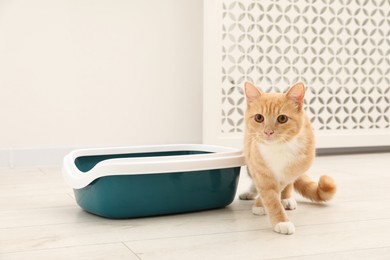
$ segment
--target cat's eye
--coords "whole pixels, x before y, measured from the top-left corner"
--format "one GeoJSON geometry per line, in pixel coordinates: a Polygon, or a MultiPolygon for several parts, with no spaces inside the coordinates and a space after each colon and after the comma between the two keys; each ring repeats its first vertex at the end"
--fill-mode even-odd
{"type": "Polygon", "coordinates": [[[264,118],[261,114],[257,114],[254,116],[254,120],[258,123],[262,123],[264,120],[264,118]]]}
{"type": "Polygon", "coordinates": [[[279,115],[277,118],[278,123],[283,124],[287,122],[288,121],[288,117],[285,115],[279,115]]]}

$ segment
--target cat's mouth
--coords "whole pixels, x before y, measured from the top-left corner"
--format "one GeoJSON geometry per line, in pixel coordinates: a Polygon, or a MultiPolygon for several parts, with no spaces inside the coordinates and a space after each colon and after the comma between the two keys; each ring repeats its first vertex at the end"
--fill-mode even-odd
{"type": "Polygon", "coordinates": [[[278,144],[283,143],[285,142],[284,138],[280,135],[279,136],[276,132],[271,135],[264,134],[262,139],[261,141],[266,144],[278,144]]]}
{"type": "Polygon", "coordinates": [[[266,143],[273,143],[277,142],[278,139],[275,133],[272,135],[263,135],[263,141],[266,143]]]}

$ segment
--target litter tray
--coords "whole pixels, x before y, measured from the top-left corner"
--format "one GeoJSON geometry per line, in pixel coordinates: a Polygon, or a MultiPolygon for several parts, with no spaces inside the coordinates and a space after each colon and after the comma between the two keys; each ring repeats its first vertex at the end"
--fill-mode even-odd
{"type": "Polygon", "coordinates": [[[162,145],[153,146],[123,147],[75,150],[64,158],[63,175],[68,184],[73,188],[76,200],[79,206],[86,211],[103,217],[119,219],[189,212],[225,207],[231,203],[235,196],[241,167],[245,162],[241,151],[231,148],[203,145],[162,145]]]}

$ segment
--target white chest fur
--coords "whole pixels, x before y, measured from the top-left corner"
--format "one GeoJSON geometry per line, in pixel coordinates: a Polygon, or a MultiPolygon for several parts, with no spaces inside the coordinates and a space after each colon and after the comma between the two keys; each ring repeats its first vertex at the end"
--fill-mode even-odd
{"type": "Polygon", "coordinates": [[[258,144],[258,148],[260,152],[267,164],[270,169],[274,175],[279,181],[283,181],[285,174],[286,170],[290,164],[294,163],[297,159],[297,157],[301,151],[302,145],[297,137],[289,142],[281,144],[258,144]]]}

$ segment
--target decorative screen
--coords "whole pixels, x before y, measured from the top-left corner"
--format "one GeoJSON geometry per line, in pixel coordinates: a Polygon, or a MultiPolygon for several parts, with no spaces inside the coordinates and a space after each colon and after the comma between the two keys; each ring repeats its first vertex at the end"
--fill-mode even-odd
{"type": "Polygon", "coordinates": [[[305,101],[307,112],[316,131],[333,130],[390,129],[390,0],[287,0],[261,1],[249,0],[233,1],[223,0],[222,5],[222,111],[221,133],[243,133],[243,117],[245,106],[243,87],[244,81],[250,81],[265,91],[285,91],[290,85],[302,80],[307,86],[305,101]]]}

